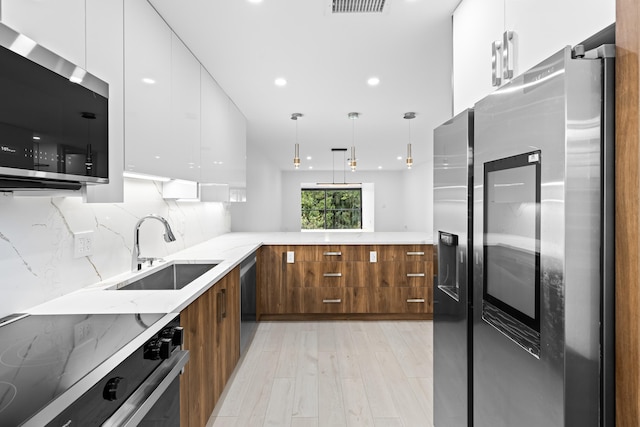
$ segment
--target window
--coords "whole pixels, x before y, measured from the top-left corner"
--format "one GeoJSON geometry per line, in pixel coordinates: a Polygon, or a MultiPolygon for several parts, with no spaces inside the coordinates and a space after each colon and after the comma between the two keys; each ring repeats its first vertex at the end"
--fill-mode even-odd
{"type": "Polygon", "coordinates": [[[362,192],[360,188],[354,189],[301,189],[301,224],[303,230],[332,229],[362,229],[362,192]]]}

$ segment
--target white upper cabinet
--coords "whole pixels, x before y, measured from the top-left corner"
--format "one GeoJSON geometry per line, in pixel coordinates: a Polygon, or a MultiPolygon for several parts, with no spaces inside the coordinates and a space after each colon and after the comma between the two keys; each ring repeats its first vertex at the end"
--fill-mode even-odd
{"type": "Polygon", "coordinates": [[[463,0],[453,14],[453,76],[454,114],[472,106],[477,101],[493,90],[492,81],[492,42],[501,39],[504,31],[504,5],[503,0],[463,0]]]}
{"type": "Polygon", "coordinates": [[[93,185],[87,186],[86,201],[91,202],[109,202],[116,203],[123,202],[124,197],[123,184],[124,134],[124,87],[123,64],[124,59],[123,36],[123,1],[86,0],[86,70],[109,83],[109,184],[93,185]]]}
{"type": "MultiPolygon", "coordinates": [[[[246,119],[242,113],[233,102],[230,101],[230,119],[231,133],[230,137],[231,145],[229,156],[230,157],[229,168],[229,183],[232,192],[246,189],[246,159],[247,155],[246,150],[247,129],[246,124],[246,119]]],[[[240,201],[245,199],[239,198],[234,199],[240,201]]]]}
{"type": "Polygon", "coordinates": [[[126,0],[124,14],[125,68],[125,170],[133,172],[172,177],[175,153],[181,146],[172,146],[172,134],[170,126],[171,110],[171,65],[172,31],[146,0],[126,0]]]}
{"type": "Polygon", "coordinates": [[[185,180],[198,181],[200,174],[200,102],[201,91],[200,84],[200,64],[197,60],[175,34],[172,34],[171,49],[171,115],[170,164],[171,177],[185,180]]]}
{"type": "Polygon", "coordinates": [[[85,0],[0,0],[0,18],[4,24],[32,39],[41,45],[78,66],[85,67],[85,0]]]}
{"type": "MultiPolygon", "coordinates": [[[[497,88],[492,85],[492,43],[499,40],[502,49],[507,48],[511,56],[513,68],[513,76],[520,74],[567,45],[574,45],[603,29],[615,21],[615,0],[536,0],[463,0],[453,13],[453,49],[454,115],[471,106],[497,88]],[[513,31],[514,37],[510,46],[504,46],[504,31],[513,31]]],[[[508,81],[502,73],[503,69],[499,68],[502,85],[508,81]]],[[[498,67],[502,62],[502,56],[498,60],[498,67]]]]}
{"type": "Polygon", "coordinates": [[[516,53],[517,65],[516,73],[524,72],[551,55],[568,45],[574,46],[611,24],[615,21],[615,0],[567,0],[559,1],[541,0],[537,1],[525,0],[505,0],[505,29],[514,29],[517,39],[516,53]]]}
{"type": "Polygon", "coordinates": [[[227,143],[230,139],[230,123],[229,101],[228,97],[211,76],[206,69],[201,68],[201,152],[201,171],[200,182],[227,184],[223,171],[224,162],[229,160],[229,151],[227,143]]]}
{"type": "Polygon", "coordinates": [[[246,188],[246,118],[203,67],[201,74],[201,86],[202,90],[201,99],[202,110],[201,133],[201,182],[206,183],[227,184],[233,188],[246,188]]]}

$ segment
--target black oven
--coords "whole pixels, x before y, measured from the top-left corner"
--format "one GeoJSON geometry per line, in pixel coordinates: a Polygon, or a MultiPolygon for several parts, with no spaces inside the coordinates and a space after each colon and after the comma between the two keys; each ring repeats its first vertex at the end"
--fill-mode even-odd
{"type": "Polygon", "coordinates": [[[77,426],[180,426],[179,376],[189,358],[188,351],[182,350],[183,333],[177,315],[145,314],[66,315],[28,316],[0,327],[0,378],[0,419],[4,425],[72,427],[77,426]]]}

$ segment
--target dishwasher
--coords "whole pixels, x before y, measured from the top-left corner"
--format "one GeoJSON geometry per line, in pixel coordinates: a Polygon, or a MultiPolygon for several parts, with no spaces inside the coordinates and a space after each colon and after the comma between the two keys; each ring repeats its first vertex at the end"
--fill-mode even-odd
{"type": "Polygon", "coordinates": [[[241,308],[240,343],[240,353],[243,354],[251,341],[257,328],[256,315],[256,255],[255,251],[240,264],[240,280],[241,308]]]}

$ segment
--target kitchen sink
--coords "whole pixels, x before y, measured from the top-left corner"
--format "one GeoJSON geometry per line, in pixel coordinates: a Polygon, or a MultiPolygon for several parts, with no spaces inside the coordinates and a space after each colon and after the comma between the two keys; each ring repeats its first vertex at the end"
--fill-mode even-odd
{"type": "Polygon", "coordinates": [[[115,290],[174,290],[181,289],[192,282],[219,264],[212,262],[187,262],[173,261],[163,266],[159,269],[154,269],[143,276],[137,275],[108,289],[115,290]]]}

